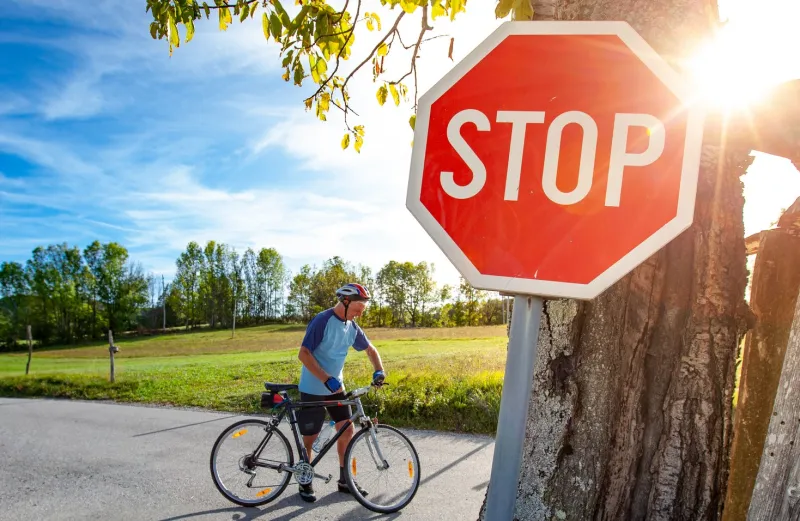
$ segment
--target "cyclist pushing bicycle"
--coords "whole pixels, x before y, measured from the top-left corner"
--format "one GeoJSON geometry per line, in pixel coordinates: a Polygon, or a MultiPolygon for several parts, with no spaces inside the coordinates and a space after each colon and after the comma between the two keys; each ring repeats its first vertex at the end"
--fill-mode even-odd
{"type": "MultiPolygon", "coordinates": [[[[371,296],[364,286],[356,283],[349,283],[336,290],[337,302],[335,306],[319,313],[309,322],[298,357],[303,364],[299,384],[302,402],[319,402],[345,399],[345,391],[343,383],[343,368],[351,346],[357,351],[365,351],[374,368],[373,383],[379,386],[384,382],[385,375],[380,355],[359,326],[352,320],[362,315],[371,296]]],[[[298,425],[309,461],[312,457],[312,446],[320,432],[325,418],[325,412],[322,407],[301,409],[297,413],[298,425]]],[[[337,446],[340,474],[337,484],[340,492],[351,492],[346,480],[344,464],[345,452],[356,430],[351,423],[338,439],[337,446]]],[[[351,405],[325,406],[338,431],[352,415],[351,405]]],[[[316,499],[313,484],[299,485],[299,495],[305,501],[313,503],[316,499]]],[[[366,496],[366,491],[359,489],[360,495],[366,496]]]]}
{"type": "Polygon", "coordinates": [[[364,507],[379,513],[397,512],[412,502],[421,482],[419,457],[410,439],[397,428],[381,423],[367,415],[360,398],[372,390],[387,385],[380,356],[361,330],[351,319],[362,314],[369,296],[368,290],[357,284],[348,284],[336,291],[339,301],[334,307],[319,314],[309,323],[299,356],[303,366],[299,384],[264,382],[265,392],[261,392],[261,408],[271,409],[271,419],[241,419],[226,428],[218,437],[211,450],[210,469],[214,484],[223,496],[239,505],[253,507],[270,503],[284,492],[293,477],[298,484],[301,499],[311,502],[316,501],[312,485],[315,478],[330,483],[334,474],[320,475],[316,466],[336,444],[339,463],[338,490],[351,494],[364,507]],[[350,347],[366,352],[375,370],[371,384],[345,392],[342,382],[342,369],[350,347]],[[318,454],[312,456],[313,445],[320,431],[325,415],[326,408],[336,424],[335,434],[318,447],[318,454]],[[296,462],[289,440],[280,428],[284,419],[288,420],[289,434],[293,439],[299,458],[296,462]],[[301,391],[301,400],[294,400],[289,391],[301,391]],[[360,428],[354,433],[354,424],[360,428]]]}

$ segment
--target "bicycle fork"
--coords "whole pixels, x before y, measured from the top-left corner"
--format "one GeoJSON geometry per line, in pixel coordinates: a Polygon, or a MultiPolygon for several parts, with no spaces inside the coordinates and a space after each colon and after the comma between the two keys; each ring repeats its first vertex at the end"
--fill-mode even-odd
{"type": "Polygon", "coordinates": [[[375,453],[372,448],[371,444],[367,441],[367,446],[371,456],[378,470],[385,470],[389,468],[389,464],[382,452],[376,436],[377,428],[373,424],[370,428],[369,436],[372,442],[375,446],[375,450],[377,453],[377,459],[375,453]]]}

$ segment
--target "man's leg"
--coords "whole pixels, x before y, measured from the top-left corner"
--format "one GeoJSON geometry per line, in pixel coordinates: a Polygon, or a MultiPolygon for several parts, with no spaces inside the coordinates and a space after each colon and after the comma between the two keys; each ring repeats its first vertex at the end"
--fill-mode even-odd
{"type": "MultiPolygon", "coordinates": [[[[340,467],[344,467],[344,457],[346,449],[352,438],[355,432],[353,425],[351,424],[343,433],[337,441],[337,448],[338,450],[340,467]]],[[[336,427],[337,431],[342,428],[346,421],[343,421],[336,423],[336,427]]]]}
{"type": "MultiPolygon", "coordinates": [[[[300,434],[302,435],[305,449],[310,462],[312,458],[312,446],[320,431],[325,417],[325,410],[322,408],[310,408],[297,411],[297,417],[300,434]]],[[[308,502],[314,502],[316,499],[312,484],[307,485],[299,485],[299,492],[302,499],[308,502]]],[[[301,393],[301,401],[305,402],[312,401],[319,401],[321,397],[301,393]]]]}
{"type": "Polygon", "coordinates": [[[312,447],[314,442],[319,435],[319,433],[315,434],[309,435],[303,435],[303,442],[305,447],[309,462],[313,459],[313,451],[312,447]]]}

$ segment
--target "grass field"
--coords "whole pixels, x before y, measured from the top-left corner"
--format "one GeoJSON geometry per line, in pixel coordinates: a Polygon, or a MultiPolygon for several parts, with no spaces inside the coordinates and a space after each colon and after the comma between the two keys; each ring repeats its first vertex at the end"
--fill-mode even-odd
{"type": "MultiPolygon", "coordinates": [[[[121,340],[115,343],[122,349],[115,357],[116,383],[108,382],[109,364],[107,343],[78,347],[57,347],[35,351],[31,366],[31,375],[24,376],[27,353],[0,355],[0,396],[40,396],[97,399],[198,407],[237,412],[259,412],[259,401],[264,381],[297,383],[300,369],[297,353],[305,328],[301,326],[266,326],[239,330],[232,340],[230,330],[121,340]]],[[[379,350],[388,373],[388,386],[364,397],[369,412],[384,422],[402,426],[455,431],[490,433],[495,432],[500,400],[507,339],[504,326],[490,327],[419,329],[372,329],[365,332],[379,350]]],[[[365,354],[352,352],[345,367],[345,386],[350,389],[370,382],[372,369],[365,354]]]]}

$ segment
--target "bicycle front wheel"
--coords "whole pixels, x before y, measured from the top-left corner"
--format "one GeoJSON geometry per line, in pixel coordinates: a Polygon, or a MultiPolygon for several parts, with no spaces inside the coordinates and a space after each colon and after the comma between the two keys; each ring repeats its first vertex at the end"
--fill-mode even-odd
{"type": "Polygon", "coordinates": [[[291,472],[277,470],[280,464],[293,465],[293,452],[285,436],[276,428],[271,430],[270,424],[261,420],[243,420],[233,424],[220,434],[213,447],[210,460],[210,469],[214,483],[222,495],[232,502],[244,506],[256,506],[265,504],[273,500],[281,494],[287,486],[292,476],[291,472]],[[269,439],[257,455],[256,452],[263,441],[269,434],[269,439]]]}
{"type": "Polygon", "coordinates": [[[390,426],[378,425],[360,431],[354,436],[345,453],[344,457],[346,478],[352,494],[364,507],[379,513],[390,513],[399,511],[410,503],[416,493],[420,483],[420,465],[417,453],[412,443],[402,432],[390,426]]]}

